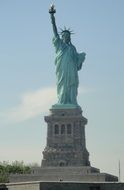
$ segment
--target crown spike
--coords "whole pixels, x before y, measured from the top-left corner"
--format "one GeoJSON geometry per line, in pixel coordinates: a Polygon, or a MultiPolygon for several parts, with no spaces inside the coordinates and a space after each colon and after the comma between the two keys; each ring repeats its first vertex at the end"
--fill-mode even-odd
{"type": "Polygon", "coordinates": [[[62,31],[58,33],[62,35],[64,32],[69,32],[70,34],[74,34],[73,30],[71,30],[69,26],[68,30],[64,25],[64,29],[60,28],[58,28],[62,31]]]}

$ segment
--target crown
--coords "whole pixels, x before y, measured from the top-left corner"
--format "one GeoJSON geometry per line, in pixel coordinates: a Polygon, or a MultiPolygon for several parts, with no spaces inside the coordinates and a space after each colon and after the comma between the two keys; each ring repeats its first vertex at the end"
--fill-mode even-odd
{"type": "Polygon", "coordinates": [[[71,35],[72,34],[74,34],[72,30],[71,31],[69,27],[68,30],[65,26],[64,29],[64,30],[60,28],[61,31],[60,34],[63,35],[63,33],[67,32],[71,35]]]}

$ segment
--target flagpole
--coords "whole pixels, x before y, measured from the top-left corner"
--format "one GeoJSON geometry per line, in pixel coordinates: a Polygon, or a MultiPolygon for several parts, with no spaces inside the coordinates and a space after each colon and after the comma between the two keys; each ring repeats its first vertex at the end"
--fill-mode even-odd
{"type": "Polygon", "coordinates": [[[120,159],[119,161],[119,182],[121,181],[121,177],[120,164],[120,159]]]}

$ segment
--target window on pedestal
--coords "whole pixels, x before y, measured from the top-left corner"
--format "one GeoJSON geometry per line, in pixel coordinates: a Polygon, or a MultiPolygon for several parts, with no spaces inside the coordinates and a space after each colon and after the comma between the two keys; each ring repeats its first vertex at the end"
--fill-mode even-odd
{"type": "Polygon", "coordinates": [[[63,123],[61,126],[61,134],[65,134],[65,125],[63,123]]]}
{"type": "Polygon", "coordinates": [[[56,124],[54,127],[54,134],[59,134],[59,126],[56,124]]]}
{"type": "Polygon", "coordinates": [[[67,134],[72,134],[72,128],[71,124],[67,124],[67,134]]]}

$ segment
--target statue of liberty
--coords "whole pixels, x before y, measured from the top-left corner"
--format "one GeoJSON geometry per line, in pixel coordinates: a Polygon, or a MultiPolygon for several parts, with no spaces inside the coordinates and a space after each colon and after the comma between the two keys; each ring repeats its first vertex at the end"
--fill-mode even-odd
{"type": "Polygon", "coordinates": [[[79,85],[78,72],[82,67],[82,63],[84,62],[86,53],[85,55],[84,51],[83,53],[79,53],[77,52],[75,47],[71,42],[71,37],[72,31],[69,29],[64,28],[61,32],[60,35],[58,33],[56,24],[54,14],[56,11],[54,7],[54,5],[53,4],[49,10],[50,16],[51,14],[51,18],[53,29],[54,35],[53,39],[53,43],[56,51],[56,56],[55,61],[56,69],[57,87],[57,91],[58,103],[55,105],[61,106],[68,107],[76,107],[78,106],[77,102],[78,86],[79,85]],[[60,36],[61,34],[61,38],[60,36]]]}

